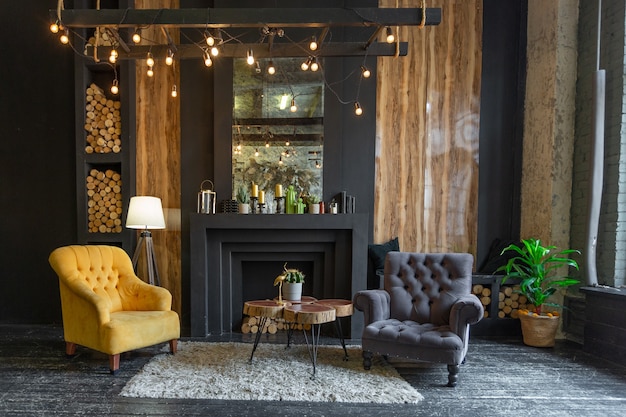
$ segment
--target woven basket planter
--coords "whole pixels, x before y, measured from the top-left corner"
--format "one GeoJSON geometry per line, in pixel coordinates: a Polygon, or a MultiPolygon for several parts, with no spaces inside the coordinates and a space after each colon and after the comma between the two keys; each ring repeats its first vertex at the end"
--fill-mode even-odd
{"type": "Polygon", "coordinates": [[[520,314],[519,318],[521,322],[521,326],[524,344],[536,347],[553,347],[555,344],[555,338],[559,323],[559,316],[536,316],[524,314],[520,314]]]}

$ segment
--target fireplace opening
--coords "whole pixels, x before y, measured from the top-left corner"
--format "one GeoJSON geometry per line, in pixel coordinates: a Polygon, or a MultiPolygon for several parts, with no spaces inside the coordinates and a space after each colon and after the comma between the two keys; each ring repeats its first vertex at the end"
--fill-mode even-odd
{"type": "MultiPolygon", "coordinates": [[[[264,299],[272,299],[278,296],[278,286],[274,287],[273,285],[275,278],[283,272],[283,268],[284,262],[270,261],[244,261],[242,264],[242,293],[244,301],[264,299]]],[[[307,261],[287,261],[287,268],[293,269],[297,269],[303,272],[305,276],[305,281],[303,285],[303,295],[313,295],[314,263],[307,261]]]]}

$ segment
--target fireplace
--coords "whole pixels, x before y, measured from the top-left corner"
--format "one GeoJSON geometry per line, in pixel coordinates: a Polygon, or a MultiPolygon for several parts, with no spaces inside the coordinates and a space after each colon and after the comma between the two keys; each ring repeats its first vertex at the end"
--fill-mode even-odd
{"type": "MultiPolygon", "coordinates": [[[[251,215],[223,214],[213,215],[191,214],[191,279],[190,283],[191,333],[192,337],[204,337],[210,334],[237,332],[241,326],[243,303],[249,299],[272,298],[277,295],[277,288],[273,287],[273,280],[280,272],[284,263],[303,270],[307,275],[304,292],[317,298],[341,298],[350,299],[356,291],[366,288],[367,250],[367,216],[362,214],[318,215],[251,215]]],[[[350,334],[360,334],[364,320],[360,314],[355,314],[351,321],[350,334]]]]}

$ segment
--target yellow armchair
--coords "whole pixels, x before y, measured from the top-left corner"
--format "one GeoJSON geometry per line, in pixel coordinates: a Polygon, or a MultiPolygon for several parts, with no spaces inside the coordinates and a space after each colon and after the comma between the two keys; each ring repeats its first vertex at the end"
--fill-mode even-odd
{"type": "Polygon", "coordinates": [[[109,355],[109,362],[111,374],[119,369],[119,361],[121,353],[169,341],[171,353],[175,353],[180,332],[180,324],[178,314],[171,310],[172,296],[167,289],[154,286],[144,282],[135,275],[130,258],[121,248],[103,245],[90,245],[84,246],[74,245],[54,249],[49,258],[49,262],[59,278],[64,334],[67,355],[75,355],[76,345],[84,346],[109,355]]]}

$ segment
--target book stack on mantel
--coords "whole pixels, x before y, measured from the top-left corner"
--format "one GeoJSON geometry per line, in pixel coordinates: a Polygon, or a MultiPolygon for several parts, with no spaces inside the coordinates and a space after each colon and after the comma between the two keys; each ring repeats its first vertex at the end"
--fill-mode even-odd
{"type": "Polygon", "coordinates": [[[346,191],[342,191],[336,195],[333,199],[338,205],[338,213],[356,213],[355,204],[355,196],[347,195],[346,191]]]}

